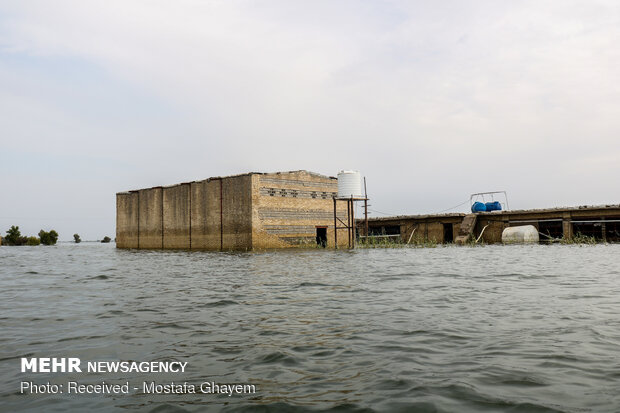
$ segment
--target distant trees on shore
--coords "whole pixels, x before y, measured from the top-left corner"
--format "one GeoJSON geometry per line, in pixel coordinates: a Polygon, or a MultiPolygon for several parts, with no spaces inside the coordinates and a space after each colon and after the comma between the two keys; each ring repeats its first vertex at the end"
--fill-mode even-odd
{"type": "Polygon", "coordinates": [[[2,238],[2,244],[14,246],[19,246],[23,245],[34,246],[42,244],[45,245],[55,245],[58,239],[58,233],[53,229],[49,232],[42,230],[38,233],[39,237],[31,236],[22,236],[18,226],[12,226],[6,233],[7,235],[2,238]]]}
{"type": "MultiPolygon", "coordinates": [[[[59,234],[53,229],[48,232],[43,230],[39,230],[38,237],[32,236],[23,236],[20,231],[18,226],[11,226],[4,237],[0,236],[0,245],[15,246],[21,246],[25,245],[29,246],[44,245],[55,245],[58,240],[59,234]]],[[[81,243],[82,241],[80,235],[76,233],[73,237],[75,243],[81,243]]],[[[104,236],[104,238],[99,242],[104,243],[109,243],[113,240],[108,236],[104,236]]]]}

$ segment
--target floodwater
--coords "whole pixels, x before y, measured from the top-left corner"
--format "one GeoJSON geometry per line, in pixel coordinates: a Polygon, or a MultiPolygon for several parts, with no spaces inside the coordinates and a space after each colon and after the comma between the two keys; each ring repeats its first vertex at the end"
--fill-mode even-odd
{"type": "Polygon", "coordinates": [[[315,250],[239,253],[132,251],[116,250],[113,245],[81,243],[44,247],[0,247],[0,411],[290,412],[619,412],[620,404],[620,245],[573,246],[563,245],[451,247],[341,251],[315,250]],[[187,361],[185,373],[43,373],[21,372],[21,357],[78,357],[84,368],[87,361],[187,361]],[[127,394],[20,394],[21,381],[64,384],[71,380],[84,384],[129,382],[133,389],[127,394]],[[145,394],[140,386],[144,383],[235,383],[255,385],[255,394],[145,394]]]}

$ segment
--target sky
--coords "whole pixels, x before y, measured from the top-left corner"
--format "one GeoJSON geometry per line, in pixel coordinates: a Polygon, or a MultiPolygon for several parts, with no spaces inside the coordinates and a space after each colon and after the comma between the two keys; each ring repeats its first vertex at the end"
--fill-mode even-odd
{"type": "Polygon", "coordinates": [[[0,0],[0,233],[17,224],[24,234],[34,235],[41,229],[56,229],[64,241],[79,233],[84,241],[115,235],[115,192],[253,171],[270,172],[303,169],[334,176],[342,169],[359,170],[367,179],[372,216],[467,211],[469,197],[474,192],[506,190],[512,209],[620,203],[620,4],[616,1],[414,1],[294,1],[96,0],[18,1],[0,0]]]}

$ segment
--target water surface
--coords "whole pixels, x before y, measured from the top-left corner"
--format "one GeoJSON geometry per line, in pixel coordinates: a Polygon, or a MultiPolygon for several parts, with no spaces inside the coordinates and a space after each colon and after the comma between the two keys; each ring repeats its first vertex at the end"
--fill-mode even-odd
{"type": "Polygon", "coordinates": [[[113,245],[81,243],[44,247],[0,247],[0,408],[4,411],[122,411],[167,412],[187,411],[264,412],[504,412],[620,412],[620,245],[574,246],[501,246],[339,251],[316,250],[239,253],[128,251],[115,249],[113,245]],[[65,382],[70,378],[86,383],[130,381],[252,383],[259,389],[255,395],[145,395],[135,391],[128,395],[20,395],[20,380],[65,382]],[[23,357],[78,357],[84,360],[188,361],[186,374],[124,373],[40,374],[20,373],[19,359],[23,357]]]}

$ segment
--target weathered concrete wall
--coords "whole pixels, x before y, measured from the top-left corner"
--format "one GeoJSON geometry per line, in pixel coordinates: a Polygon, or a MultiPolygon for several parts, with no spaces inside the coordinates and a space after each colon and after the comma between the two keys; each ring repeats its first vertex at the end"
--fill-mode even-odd
{"type": "Polygon", "coordinates": [[[208,249],[209,247],[208,243],[207,212],[208,201],[207,196],[207,180],[190,182],[191,208],[191,213],[190,218],[191,224],[191,249],[208,249]]]}
{"type": "MultiPolygon", "coordinates": [[[[397,241],[414,244],[429,241],[438,242],[438,243],[451,241],[444,239],[444,225],[447,225],[447,230],[453,234],[451,238],[453,241],[458,233],[460,223],[464,215],[462,214],[445,214],[447,215],[433,216],[423,215],[415,216],[375,218],[369,220],[369,227],[370,231],[380,234],[384,228],[393,227],[400,227],[400,239],[396,238],[397,241]]],[[[358,225],[363,225],[362,221],[358,219],[358,225]]]]}
{"type": "Polygon", "coordinates": [[[473,236],[480,239],[481,242],[488,243],[492,243],[501,242],[501,236],[504,229],[509,226],[508,222],[503,220],[499,220],[489,219],[482,216],[478,216],[475,230],[473,236]],[[482,238],[479,237],[482,232],[482,238]]]}
{"type": "MultiPolygon", "coordinates": [[[[409,240],[414,240],[415,235],[420,231],[420,224],[413,222],[400,222],[400,229],[401,241],[406,243],[411,241],[409,240]]],[[[369,229],[371,226],[369,223],[369,229]]]]}
{"type": "Polygon", "coordinates": [[[164,239],[164,248],[169,249],[186,249],[191,248],[190,233],[191,235],[190,192],[190,184],[180,184],[173,186],[163,188],[163,217],[164,239]]]}
{"type": "Polygon", "coordinates": [[[443,242],[443,235],[444,237],[443,230],[444,230],[442,222],[427,222],[425,228],[425,237],[427,240],[440,243],[443,242]]]}
{"type": "Polygon", "coordinates": [[[138,191],[139,197],[139,204],[138,208],[139,212],[139,248],[145,248],[150,249],[163,247],[163,234],[162,227],[163,221],[162,208],[163,190],[160,186],[155,188],[143,189],[138,191]]]}
{"type": "MultiPolygon", "coordinates": [[[[337,180],[332,178],[303,171],[294,172],[254,175],[252,182],[252,198],[254,207],[252,213],[253,226],[252,239],[252,246],[257,249],[298,247],[316,245],[317,227],[327,227],[327,247],[334,247],[333,197],[337,191],[337,180]]],[[[347,246],[348,240],[347,231],[342,229],[338,231],[338,246],[343,247],[347,246]]],[[[346,201],[337,203],[337,213],[341,220],[346,221],[346,201]]]]}
{"type": "Polygon", "coordinates": [[[139,242],[138,227],[139,219],[139,195],[137,191],[118,193],[116,197],[117,208],[116,225],[116,246],[119,248],[139,248],[139,242]]]}

